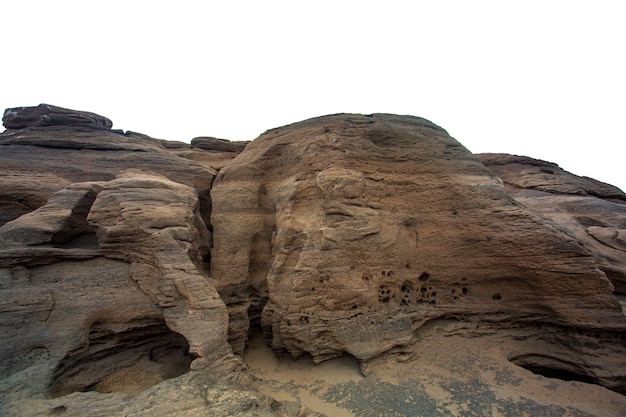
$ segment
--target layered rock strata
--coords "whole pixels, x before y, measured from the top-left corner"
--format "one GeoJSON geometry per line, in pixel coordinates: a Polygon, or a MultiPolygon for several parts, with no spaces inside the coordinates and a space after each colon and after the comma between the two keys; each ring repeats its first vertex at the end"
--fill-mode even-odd
{"type": "Polygon", "coordinates": [[[626,301],[626,195],[616,187],[587,177],[580,177],[565,171],[556,164],[531,158],[504,154],[482,154],[477,156],[482,163],[495,173],[504,181],[505,189],[528,208],[557,223],[592,253],[599,268],[604,272],[614,285],[616,294],[622,299],[626,301]]]}
{"type": "MultiPolygon", "coordinates": [[[[0,134],[0,308],[0,409],[10,415],[92,414],[125,415],[159,414],[316,415],[297,403],[280,403],[250,389],[251,374],[241,361],[249,336],[261,331],[273,351],[294,357],[310,355],[315,363],[346,354],[357,358],[364,373],[374,372],[387,362],[416,376],[420,349],[472,337],[475,351],[484,345],[503,367],[494,378],[530,374],[514,364],[538,374],[597,384],[626,393],[626,320],[619,301],[625,301],[625,195],[614,187],[564,172],[553,163],[503,155],[473,155],[443,129],[426,120],[410,116],[341,114],[317,118],[270,130],[248,145],[203,136],[187,143],[157,140],[138,133],[113,130],[111,121],[95,114],[42,105],[5,111],[6,131],[0,134]]],[[[621,406],[612,392],[612,410],[621,406]]]]}
{"type": "Polygon", "coordinates": [[[54,113],[46,118],[40,107],[33,109],[14,109],[7,112],[12,117],[6,126],[23,130],[8,129],[0,136],[3,204],[10,208],[0,228],[0,324],[4,330],[0,346],[3,377],[25,387],[24,372],[36,372],[38,376],[25,391],[43,393],[53,396],[96,389],[116,375],[149,364],[148,378],[156,382],[192,370],[210,374],[218,381],[234,381],[247,377],[241,361],[233,355],[227,340],[227,309],[208,278],[210,232],[206,226],[211,208],[209,193],[216,169],[169,153],[161,142],[143,135],[107,130],[111,123],[90,125],[83,120],[102,120],[96,115],[44,107],[54,113]],[[16,120],[31,121],[31,125],[17,124],[16,120]]]}
{"type": "Polygon", "coordinates": [[[93,128],[111,129],[113,125],[112,121],[105,117],[89,112],[72,110],[46,104],[40,104],[39,106],[31,107],[23,107],[6,109],[3,115],[3,125],[8,129],[19,129],[33,127],[72,126],[79,126],[93,128]]]}
{"type": "MultiPolygon", "coordinates": [[[[317,362],[347,353],[364,362],[386,352],[401,351],[420,339],[420,328],[426,323],[439,320],[457,321],[462,329],[469,322],[481,322],[474,333],[491,333],[497,329],[527,327],[526,334],[564,333],[553,349],[568,351],[572,361],[588,361],[588,351],[564,348],[592,343],[586,337],[594,332],[618,351],[626,353],[623,340],[626,321],[607,275],[599,269],[593,254],[557,224],[525,207],[507,193],[501,180],[441,128],[421,118],[377,114],[372,116],[338,115],[318,118],[268,131],[253,142],[218,175],[211,193],[213,201],[211,221],[214,229],[211,272],[230,313],[230,340],[235,352],[242,352],[252,323],[259,323],[273,349],[286,351],[295,357],[307,353],[317,362]]],[[[623,389],[625,355],[598,366],[597,378],[616,389],[623,389]]]]}

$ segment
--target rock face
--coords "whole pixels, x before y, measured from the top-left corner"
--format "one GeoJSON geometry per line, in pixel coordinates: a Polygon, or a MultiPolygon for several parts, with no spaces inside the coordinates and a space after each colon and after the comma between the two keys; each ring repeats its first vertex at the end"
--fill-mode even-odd
{"type": "MultiPolygon", "coordinates": [[[[212,275],[230,311],[230,340],[236,352],[243,351],[251,323],[258,321],[274,349],[286,351],[296,357],[307,352],[317,362],[348,353],[365,362],[386,352],[401,351],[417,341],[423,324],[438,320],[479,321],[486,324],[477,334],[493,332],[493,328],[527,327],[529,335],[542,326],[564,333],[575,346],[578,332],[597,332],[607,338],[622,338],[626,321],[609,280],[596,263],[593,254],[555,223],[526,208],[507,193],[501,180],[440,127],[420,118],[387,115],[338,115],[314,119],[269,131],[250,144],[235,160],[219,173],[212,190],[214,236],[212,254],[212,275]]],[[[607,369],[625,369],[624,356],[594,376],[614,388],[621,389],[625,372],[607,369]]],[[[570,352],[570,361],[582,360],[585,352],[570,352]]],[[[626,354],[622,340],[612,345],[626,354]]]]}
{"type": "Polygon", "coordinates": [[[199,137],[192,139],[191,144],[192,148],[197,148],[204,149],[209,151],[218,152],[228,152],[239,153],[244,150],[249,142],[233,142],[228,140],[215,138],[211,137],[199,137]]]}
{"type": "MultiPolygon", "coordinates": [[[[555,165],[526,158],[497,155],[472,155],[443,129],[421,118],[380,114],[326,116],[271,130],[250,143],[236,143],[208,137],[196,138],[189,144],[154,139],[142,134],[112,130],[110,120],[94,114],[44,105],[6,110],[0,138],[0,415],[210,415],[319,416],[296,401],[279,402],[261,393],[242,358],[250,337],[261,333],[275,352],[297,357],[310,355],[315,363],[341,356],[375,376],[344,388],[356,405],[362,388],[375,392],[377,373],[391,364],[417,388],[422,383],[414,378],[427,360],[449,354],[432,351],[434,345],[473,338],[462,367],[484,350],[498,369],[495,379],[532,372],[601,385],[619,393],[626,393],[626,317],[622,312],[626,283],[626,196],[614,187],[566,173],[555,165]]],[[[610,411],[626,406],[620,395],[593,386],[593,392],[611,401],[610,411]]],[[[442,388],[459,382],[439,373],[442,388]]],[[[489,398],[483,389],[493,376],[482,376],[479,394],[489,398]]],[[[532,381],[525,385],[536,391],[546,384],[532,381]]],[[[341,393],[327,390],[325,396],[332,399],[341,393]]]]}
{"type": "Polygon", "coordinates": [[[7,208],[0,232],[0,324],[3,329],[0,352],[3,359],[0,374],[7,383],[23,387],[23,393],[57,396],[79,391],[104,389],[119,372],[143,372],[144,379],[158,381],[192,370],[213,375],[219,381],[245,379],[245,369],[227,343],[228,311],[208,278],[210,233],[207,227],[211,206],[208,193],[217,170],[170,153],[156,140],[143,135],[106,130],[111,125],[88,113],[78,113],[48,106],[8,111],[7,127],[21,127],[28,121],[31,125],[19,130],[9,129],[1,135],[2,206],[7,208]]]}
{"type": "Polygon", "coordinates": [[[478,159],[503,180],[507,191],[528,208],[556,222],[593,254],[597,265],[604,272],[614,285],[616,293],[621,300],[626,301],[626,195],[616,187],[585,177],[579,177],[563,170],[556,164],[531,158],[502,154],[480,154],[478,159]]]}
{"type": "Polygon", "coordinates": [[[3,118],[3,125],[8,129],[20,129],[30,127],[73,126],[79,126],[91,128],[95,128],[110,129],[113,125],[111,120],[96,114],[88,112],[72,110],[41,103],[38,107],[23,107],[7,109],[4,113],[3,118]]]}

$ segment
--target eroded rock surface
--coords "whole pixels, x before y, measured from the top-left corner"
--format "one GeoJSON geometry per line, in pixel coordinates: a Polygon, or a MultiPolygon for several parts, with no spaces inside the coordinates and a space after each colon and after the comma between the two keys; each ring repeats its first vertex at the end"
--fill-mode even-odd
{"type": "Polygon", "coordinates": [[[203,271],[208,250],[209,234],[200,216],[197,194],[193,189],[156,174],[129,169],[110,182],[75,183],[54,194],[45,205],[0,227],[0,238],[4,243],[0,256],[0,264],[3,268],[2,318],[6,327],[14,330],[4,334],[1,344],[7,375],[32,366],[43,367],[49,386],[38,387],[55,395],[91,389],[114,372],[135,365],[144,357],[154,361],[177,352],[181,371],[195,358],[190,367],[237,380],[243,369],[227,343],[227,310],[203,271]],[[19,310],[12,307],[18,299],[19,310]]]}
{"type": "Polygon", "coordinates": [[[92,128],[98,128],[109,129],[113,126],[112,122],[108,118],[89,112],[72,110],[46,104],[40,104],[39,106],[31,107],[22,107],[6,109],[3,116],[3,125],[8,129],[20,129],[30,127],[46,127],[62,125],[80,126],[92,128]]]}
{"type": "Polygon", "coordinates": [[[593,377],[614,389],[624,390],[625,355],[614,356],[606,362],[588,358],[586,334],[594,331],[607,349],[626,353],[623,340],[626,321],[611,283],[599,268],[591,252],[555,223],[526,208],[505,191],[502,181],[440,127],[420,118],[377,114],[372,116],[340,115],[317,118],[269,131],[250,144],[236,159],[219,173],[212,191],[214,236],[212,254],[212,275],[230,311],[230,340],[236,352],[243,351],[251,323],[259,322],[272,348],[289,352],[294,358],[307,352],[317,362],[348,353],[365,362],[387,352],[401,351],[420,339],[420,328],[430,321],[454,319],[464,328],[466,322],[484,322],[472,332],[488,334],[496,329],[527,327],[527,335],[559,332],[554,351],[567,351],[571,361],[594,362],[593,377]]]}
{"type": "Polygon", "coordinates": [[[626,372],[626,321],[617,298],[624,296],[624,195],[614,187],[559,171],[555,164],[482,155],[478,160],[436,124],[412,116],[334,114],[267,131],[252,143],[236,143],[208,137],[194,139],[191,144],[154,139],[138,133],[111,130],[110,120],[97,115],[43,105],[5,111],[5,130],[0,139],[0,415],[181,415],[302,416],[335,415],[415,415],[504,414],[623,415],[626,372]],[[241,360],[251,334],[260,336],[279,356],[261,356],[275,365],[290,355],[315,364],[343,355],[351,374],[369,374],[326,386],[322,366],[307,388],[289,375],[273,375],[261,360],[249,370],[241,360]],[[575,403],[585,388],[591,382],[594,401],[575,403]],[[558,390],[560,401],[545,400],[558,390]],[[412,390],[417,397],[397,399],[412,390]]]}
{"type": "Polygon", "coordinates": [[[244,141],[235,142],[224,139],[222,139],[211,137],[197,137],[191,140],[191,148],[198,148],[214,152],[229,152],[237,154],[244,150],[249,142],[242,142],[244,141]]]}
{"type": "Polygon", "coordinates": [[[587,177],[580,177],[563,170],[556,164],[530,158],[503,154],[482,154],[477,156],[482,163],[503,179],[507,191],[528,208],[556,222],[592,253],[599,268],[604,271],[615,287],[615,292],[621,299],[626,300],[626,195],[616,187],[587,177]]]}
{"type": "MultiPolygon", "coordinates": [[[[3,337],[0,341],[0,391],[5,401],[15,405],[26,398],[63,397],[76,391],[122,391],[133,385],[128,378],[140,378],[136,386],[142,389],[187,372],[205,375],[204,383],[246,384],[251,381],[240,359],[234,356],[227,342],[227,309],[208,278],[210,232],[207,227],[211,206],[208,193],[217,170],[168,152],[161,142],[143,135],[109,130],[110,125],[90,124],[56,108],[45,107],[54,114],[46,119],[39,109],[16,109],[19,115],[36,113],[40,117],[22,129],[8,129],[0,137],[2,178],[0,184],[2,206],[9,209],[0,229],[0,325],[3,337]]],[[[17,407],[10,414],[32,414],[17,407]]],[[[11,121],[7,127],[22,127],[11,121]]]]}

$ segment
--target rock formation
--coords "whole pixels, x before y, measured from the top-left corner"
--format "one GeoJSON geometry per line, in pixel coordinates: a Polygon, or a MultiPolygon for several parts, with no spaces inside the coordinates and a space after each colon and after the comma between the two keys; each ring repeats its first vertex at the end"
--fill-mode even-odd
{"type": "Polygon", "coordinates": [[[219,381],[236,380],[246,371],[227,343],[227,309],[208,279],[210,233],[206,226],[210,211],[209,192],[216,170],[167,152],[160,142],[143,135],[106,130],[101,125],[86,127],[81,121],[100,117],[47,106],[40,106],[34,109],[14,109],[6,112],[12,117],[9,127],[16,126],[15,120],[35,120],[21,130],[7,129],[0,138],[3,149],[0,161],[3,172],[2,200],[10,209],[0,230],[0,263],[1,287],[0,318],[4,331],[0,345],[3,377],[10,378],[26,370],[38,369],[38,378],[28,389],[54,396],[94,389],[117,372],[136,367],[144,360],[151,361],[157,381],[193,369],[214,375],[219,381]],[[70,123],[79,120],[80,130],[56,114],[71,114],[70,123]],[[41,120],[56,120],[52,127],[42,124],[41,120]],[[54,113],[49,118],[40,111],[42,107],[54,113]]]}
{"type": "MultiPolygon", "coordinates": [[[[420,327],[431,321],[482,322],[484,334],[498,329],[526,327],[528,335],[541,333],[540,326],[563,334],[563,345],[584,344],[588,333],[597,333],[603,344],[626,354],[623,338],[626,321],[609,280],[599,268],[591,252],[558,225],[523,206],[506,192],[501,180],[441,128],[423,119],[388,115],[337,115],[314,119],[269,131],[261,136],[219,174],[212,190],[213,208],[211,220],[213,226],[212,275],[230,312],[230,342],[236,352],[243,352],[251,321],[258,320],[274,349],[287,351],[295,357],[308,352],[317,362],[348,353],[365,362],[386,352],[403,350],[419,339],[420,327]]],[[[618,390],[624,390],[625,354],[589,373],[588,377],[618,390]]],[[[589,352],[573,349],[565,354],[558,345],[558,355],[569,357],[563,363],[579,363],[589,352]]]]}
{"type": "Polygon", "coordinates": [[[498,154],[483,154],[478,156],[480,161],[504,181],[505,189],[519,201],[532,210],[556,222],[592,253],[598,266],[607,276],[615,287],[615,292],[622,300],[626,300],[626,195],[614,186],[586,177],[580,177],[565,171],[555,164],[526,157],[498,154]]]}
{"type": "Polygon", "coordinates": [[[113,124],[109,119],[93,113],[81,111],[76,111],[62,108],[46,104],[40,104],[39,106],[33,107],[24,107],[9,109],[6,110],[3,116],[3,125],[8,129],[17,129],[39,127],[66,126],[80,126],[95,129],[99,128],[106,129],[112,128],[113,124]]]}
{"type": "MultiPolygon", "coordinates": [[[[3,120],[7,130],[0,135],[0,354],[0,415],[92,415],[319,415],[298,403],[270,399],[241,359],[251,338],[260,333],[275,352],[296,358],[309,355],[317,363],[346,355],[357,359],[369,382],[341,386],[352,394],[371,388],[385,365],[411,377],[406,384],[417,384],[419,358],[438,358],[444,362],[432,346],[467,340],[468,353],[457,357],[477,373],[472,355],[486,352],[497,382],[526,371],[599,385],[626,394],[626,319],[620,304],[626,293],[626,196],[615,187],[566,173],[552,163],[504,155],[473,155],[443,129],[426,120],[410,116],[341,114],[317,118],[270,130],[249,144],[204,137],[186,143],[154,139],[138,133],[113,130],[111,121],[95,114],[44,105],[6,110],[3,120]]],[[[589,384],[594,393],[610,402],[610,414],[626,405],[626,398],[589,384]]],[[[445,378],[436,383],[448,388],[456,382],[445,378]]],[[[541,389],[541,382],[524,389],[541,389]]]]}

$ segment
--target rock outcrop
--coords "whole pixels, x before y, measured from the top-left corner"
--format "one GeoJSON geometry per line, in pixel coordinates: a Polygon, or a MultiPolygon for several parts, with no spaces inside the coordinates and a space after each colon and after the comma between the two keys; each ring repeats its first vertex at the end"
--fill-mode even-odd
{"type": "Polygon", "coordinates": [[[238,154],[243,151],[249,142],[233,142],[225,139],[221,139],[212,137],[197,137],[191,140],[191,148],[198,148],[214,152],[230,152],[238,154]]]}
{"type": "MultiPolygon", "coordinates": [[[[420,328],[431,321],[482,322],[478,335],[500,329],[526,327],[527,336],[562,331],[570,346],[584,343],[578,333],[597,333],[601,340],[619,339],[610,348],[626,353],[623,338],[626,321],[609,280],[599,268],[592,254],[557,224],[526,208],[506,192],[501,180],[441,128],[420,118],[377,114],[372,116],[338,115],[313,119],[265,132],[219,173],[211,192],[213,201],[211,221],[214,229],[211,273],[230,312],[230,340],[236,352],[243,352],[251,324],[257,321],[274,349],[288,351],[294,358],[307,352],[318,362],[347,353],[365,362],[386,352],[403,351],[420,338],[420,328]]],[[[625,355],[609,361],[587,376],[623,391],[625,355]]],[[[589,351],[568,352],[571,362],[584,361],[589,351]]]]}
{"type": "MultiPolygon", "coordinates": [[[[626,372],[626,319],[619,301],[626,302],[626,196],[613,186],[564,172],[553,163],[503,155],[473,155],[443,129],[427,120],[409,116],[341,114],[317,118],[270,130],[251,143],[203,137],[186,144],[113,129],[111,121],[95,114],[44,105],[6,110],[0,138],[0,415],[210,415],[315,416],[316,401],[308,401],[297,384],[279,402],[269,397],[282,378],[268,391],[242,360],[250,339],[262,339],[281,357],[311,357],[316,364],[339,356],[371,376],[316,391],[333,400],[345,393],[353,411],[366,416],[367,398],[385,405],[376,383],[398,394],[410,387],[428,402],[423,383],[446,389],[463,380],[465,395],[499,399],[496,406],[519,410],[563,410],[584,388],[563,395],[557,406],[537,405],[545,381],[515,382],[531,373],[562,378],[550,386],[564,387],[570,379],[607,387],[589,386],[598,401],[568,409],[574,416],[591,410],[598,415],[617,415],[626,405],[626,372]],[[504,382],[509,391],[521,385],[536,402],[518,405],[491,385],[504,382]],[[420,368],[435,358],[441,367],[419,381],[420,368]],[[462,377],[441,371],[458,365],[473,372],[462,377]],[[468,340],[466,353],[454,354],[462,340],[468,340]],[[479,364],[488,364],[490,374],[479,375],[479,364]],[[381,373],[385,368],[397,373],[390,381],[381,373]],[[400,380],[409,385],[390,388],[388,382],[400,380]],[[595,408],[602,398],[610,402],[606,409],[595,408]],[[432,346],[455,342],[438,353],[432,346]]],[[[444,401],[431,409],[454,415],[444,401]]],[[[492,405],[486,404],[482,414],[491,413],[492,405]]]]}
{"type": "Polygon", "coordinates": [[[8,129],[19,129],[31,127],[72,126],[79,126],[93,128],[112,129],[113,123],[109,119],[93,113],[82,111],[77,111],[41,103],[38,107],[23,107],[6,109],[3,116],[3,125],[8,129]]]}
{"type": "MultiPolygon", "coordinates": [[[[151,384],[191,371],[211,375],[214,381],[233,382],[250,380],[241,361],[233,355],[227,340],[228,312],[208,276],[210,233],[207,227],[211,206],[208,193],[217,170],[167,152],[161,142],[143,135],[109,130],[97,123],[93,126],[56,116],[76,113],[48,106],[52,114],[47,118],[40,106],[34,110],[18,109],[5,114],[18,114],[8,126],[17,127],[15,120],[28,120],[34,112],[38,117],[32,126],[19,130],[8,129],[1,135],[2,205],[9,208],[0,229],[0,324],[4,330],[0,346],[2,361],[1,374],[5,383],[21,387],[24,395],[65,395],[76,391],[107,390],[119,375],[138,373],[151,384]],[[40,120],[54,120],[50,127],[40,120]]],[[[87,120],[100,120],[97,115],[88,114],[87,120]]]]}
{"type": "Polygon", "coordinates": [[[556,222],[593,254],[596,263],[612,282],[615,288],[615,292],[621,300],[626,301],[626,194],[614,186],[586,177],[580,177],[563,170],[556,164],[531,158],[502,154],[480,154],[478,159],[503,180],[506,190],[529,209],[556,222]]]}

